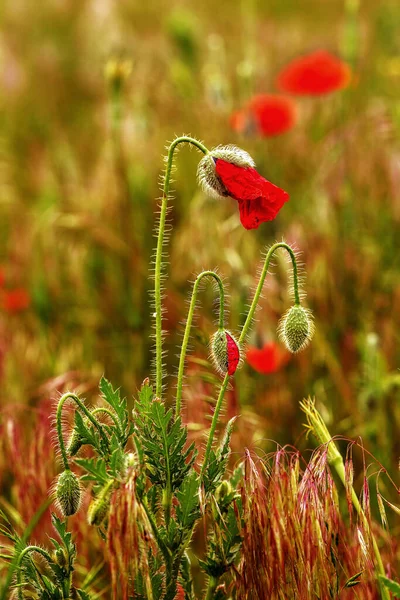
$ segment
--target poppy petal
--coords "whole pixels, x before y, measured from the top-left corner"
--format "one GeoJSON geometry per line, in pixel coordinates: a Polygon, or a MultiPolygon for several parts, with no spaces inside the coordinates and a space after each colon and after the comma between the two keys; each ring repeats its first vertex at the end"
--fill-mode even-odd
{"type": "Polygon", "coordinates": [[[216,171],[226,189],[231,197],[237,200],[239,204],[240,218],[243,225],[246,229],[253,229],[258,227],[260,223],[274,219],[285,202],[289,200],[289,195],[283,190],[265,179],[253,168],[245,168],[234,165],[221,159],[216,159],[216,171]]]}

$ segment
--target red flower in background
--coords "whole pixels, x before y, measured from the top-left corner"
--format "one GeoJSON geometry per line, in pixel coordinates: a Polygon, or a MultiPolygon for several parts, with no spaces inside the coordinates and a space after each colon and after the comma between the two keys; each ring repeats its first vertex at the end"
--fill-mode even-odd
{"type": "Polygon", "coordinates": [[[333,55],[326,51],[320,50],[308,55],[295,59],[285,67],[277,77],[277,86],[280,90],[300,95],[315,95],[326,94],[344,88],[349,84],[351,77],[351,70],[349,65],[333,55]]]}
{"type": "Polygon", "coordinates": [[[270,374],[276,372],[288,362],[290,355],[274,342],[268,342],[260,349],[251,346],[247,349],[246,356],[247,363],[257,372],[263,374],[270,374]]]}
{"type": "Polygon", "coordinates": [[[273,220],[289,197],[288,193],[266,180],[253,167],[242,167],[218,158],[214,158],[216,172],[228,194],[239,202],[240,219],[243,226],[247,229],[252,229],[256,228],[263,222],[273,220]]]}
{"type": "Polygon", "coordinates": [[[251,133],[255,132],[264,137],[270,137],[279,135],[289,130],[295,125],[297,117],[296,105],[292,99],[283,95],[265,94],[261,94],[253,97],[242,110],[235,112],[231,117],[231,125],[234,130],[240,133],[251,133]]]}
{"type": "Polygon", "coordinates": [[[28,308],[30,304],[31,300],[29,295],[27,291],[23,288],[16,288],[11,290],[5,290],[3,294],[2,303],[2,307],[6,312],[11,313],[17,313],[22,311],[28,308]]]}

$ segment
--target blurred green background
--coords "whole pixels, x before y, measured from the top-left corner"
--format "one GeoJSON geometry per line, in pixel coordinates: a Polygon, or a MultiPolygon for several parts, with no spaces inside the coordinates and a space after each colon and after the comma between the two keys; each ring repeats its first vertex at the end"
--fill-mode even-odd
{"type": "MultiPolygon", "coordinates": [[[[290,200],[276,220],[250,232],[241,227],[235,202],[209,199],[197,188],[196,169],[200,155],[185,148],[178,154],[174,200],[170,215],[171,233],[169,275],[165,289],[168,369],[174,375],[191,279],[200,269],[218,267],[230,288],[230,330],[239,328],[265,246],[283,238],[299,247],[306,270],[307,303],[315,315],[317,331],[310,347],[271,375],[259,375],[247,365],[237,374],[226,412],[240,413],[238,453],[247,445],[265,448],[267,438],[283,443],[299,443],[304,430],[297,402],[313,394],[323,406],[331,432],[348,437],[362,436],[366,447],[394,473],[399,455],[400,273],[400,151],[398,141],[400,122],[400,40],[398,34],[400,7],[398,1],[231,1],[209,2],[112,0],[13,0],[1,3],[0,72],[0,264],[5,280],[1,294],[18,287],[27,291],[32,302],[24,310],[0,308],[0,403],[9,411],[37,404],[69,388],[94,396],[102,372],[131,397],[151,370],[152,323],[150,298],[154,224],[166,142],[184,133],[201,138],[208,147],[232,142],[246,149],[254,158],[260,173],[290,193],[290,200]],[[345,90],[316,98],[297,98],[299,118],[295,128],[275,138],[241,135],[230,128],[230,116],[255,94],[275,92],[275,76],[293,57],[324,48],[348,62],[353,70],[352,84],[345,90]]],[[[186,389],[187,418],[195,431],[205,412],[204,394],[213,396],[214,375],[207,363],[207,342],[214,329],[213,291],[208,288],[201,296],[186,389]]],[[[267,281],[261,310],[250,340],[254,346],[276,338],[276,322],[289,305],[287,264],[282,258],[267,281]]],[[[172,402],[175,379],[171,376],[168,391],[172,402]]]]}

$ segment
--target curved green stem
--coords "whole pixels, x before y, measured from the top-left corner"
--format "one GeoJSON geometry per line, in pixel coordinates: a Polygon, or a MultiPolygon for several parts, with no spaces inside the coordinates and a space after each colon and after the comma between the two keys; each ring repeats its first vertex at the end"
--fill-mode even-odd
{"type": "MultiPolygon", "coordinates": [[[[272,257],[275,251],[280,248],[284,248],[288,252],[292,262],[293,270],[293,281],[295,304],[300,305],[298,275],[298,271],[295,253],[289,245],[283,242],[280,242],[273,245],[268,251],[265,258],[264,264],[256,290],[245,322],[242,329],[239,339],[239,344],[243,343],[253,320],[254,316],[262,291],[262,290],[272,257]]],[[[207,467],[214,437],[218,422],[220,412],[230,376],[226,374],[221,386],[218,398],[214,412],[211,425],[207,443],[204,459],[201,471],[201,476],[203,475],[207,467]]]]}
{"type": "Polygon", "coordinates": [[[187,350],[197,297],[198,288],[203,278],[208,277],[212,277],[217,282],[219,289],[219,299],[220,303],[219,314],[219,329],[224,329],[224,307],[225,297],[223,284],[221,278],[213,271],[208,270],[202,272],[198,275],[194,284],[185,329],[181,350],[178,372],[176,401],[175,418],[179,416],[181,408],[182,389],[184,369],[187,350]]]}
{"type": "Polygon", "coordinates": [[[25,555],[31,552],[36,552],[42,555],[46,559],[48,563],[52,562],[51,556],[43,549],[41,547],[32,545],[27,547],[23,549],[19,555],[16,565],[17,571],[18,595],[19,600],[23,600],[22,589],[22,573],[21,564],[23,559],[25,555]]]}
{"type": "Polygon", "coordinates": [[[229,376],[230,375],[226,374],[222,383],[219,394],[217,402],[215,408],[212,420],[209,434],[205,453],[203,463],[200,474],[200,477],[203,477],[208,463],[213,441],[213,440],[218,422],[220,412],[225,394],[229,381],[229,376]]]}
{"type": "Polygon", "coordinates": [[[118,430],[119,430],[119,422],[115,414],[114,414],[108,409],[104,407],[98,407],[92,411],[91,414],[93,415],[101,413],[106,414],[112,419],[118,430]]]}
{"type": "Polygon", "coordinates": [[[293,270],[293,284],[295,305],[300,305],[299,289],[297,264],[295,254],[291,247],[282,241],[271,246],[266,255],[263,268],[260,277],[247,317],[242,329],[239,339],[239,344],[244,342],[249,329],[252,323],[254,316],[262,291],[265,280],[273,254],[278,248],[284,248],[289,254],[292,262],[293,270]]]}
{"type": "Polygon", "coordinates": [[[56,415],[57,432],[61,454],[65,470],[70,469],[66,450],[62,432],[62,426],[61,419],[63,406],[66,400],[70,399],[74,401],[86,416],[97,429],[104,443],[105,448],[109,449],[109,444],[108,439],[100,423],[94,418],[92,414],[81,401],[76,394],[68,392],[59,399],[56,415]]]}
{"type": "Polygon", "coordinates": [[[161,202],[160,215],[158,229],[155,268],[155,289],[154,287],[156,322],[155,326],[156,330],[156,395],[161,399],[162,389],[163,368],[162,359],[162,317],[161,294],[162,266],[162,256],[165,233],[165,225],[170,187],[170,183],[174,152],[177,146],[182,143],[188,143],[193,145],[205,154],[209,154],[207,148],[198,141],[191,137],[183,136],[174,140],[169,147],[161,202]]]}
{"type": "Polygon", "coordinates": [[[206,600],[214,600],[215,594],[218,584],[218,578],[213,576],[210,576],[208,583],[207,589],[207,593],[205,599],[206,600]]]}

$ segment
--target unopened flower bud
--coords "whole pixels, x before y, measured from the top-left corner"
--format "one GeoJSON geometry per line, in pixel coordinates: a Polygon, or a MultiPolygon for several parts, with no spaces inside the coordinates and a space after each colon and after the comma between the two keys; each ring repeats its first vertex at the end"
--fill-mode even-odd
{"type": "Polygon", "coordinates": [[[90,525],[100,526],[102,524],[108,513],[110,505],[110,499],[114,482],[114,480],[109,480],[104,486],[100,492],[97,497],[92,500],[88,508],[87,518],[90,525]]]}
{"type": "Polygon", "coordinates": [[[278,328],[278,333],[281,340],[290,352],[296,353],[304,349],[309,343],[313,337],[314,329],[313,317],[310,311],[299,305],[294,305],[285,313],[280,321],[278,328]]]}
{"type": "Polygon", "coordinates": [[[81,490],[78,477],[69,469],[67,469],[62,473],[61,473],[58,479],[56,487],[56,496],[59,508],[65,517],[75,514],[79,508],[81,496],[81,490]]]}
{"type": "Polygon", "coordinates": [[[232,493],[232,486],[230,482],[226,480],[223,480],[219,485],[216,490],[215,493],[215,497],[218,503],[222,501],[228,496],[232,493]]]}
{"type": "Polygon", "coordinates": [[[106,79],[110,84],[111,87],[116,90],[120,90],[123,85],[130,76],[132,71],[132,62],[130,59],[116,58],[110,58],[107,62],[104,69],[104,74],[106,79]]]}
{"type": "Polygon", "coordinates": [[[67,451],[70,456],[75,456],[83,445],[83,440],[79,432],[74,428],[71,436],[68,443],[67,451]]]}
{"type": "Polygon", "coordinates": [[[238,366],[240,359],[240,351],[238,343],[228,331],[224,330],[219,330],[211,337],[211,355],[216,369],[223,375],[227,374],[232,375],[234,374],[238,366]]]}
{"type": "Polygon", "coordinates": [[[67,558],[64,549],[60,547],[61,548],[59,548],[53,552],[53,559],[56,564],[64,569],[67,565],[67,558]]]}
{"type": "Polygon", "coordinates": [[[203,189],[208,195],[216,197],[225,197],[230,195],[220,178],[217,174],[215,165],[218,159],[231,163],[239,167],[247,168],[256,166],[250,155],[245,151],[233,145],[219,146],[213,149],[201,159],[198,166],[197,175],[199,183],[203,189]]]}

